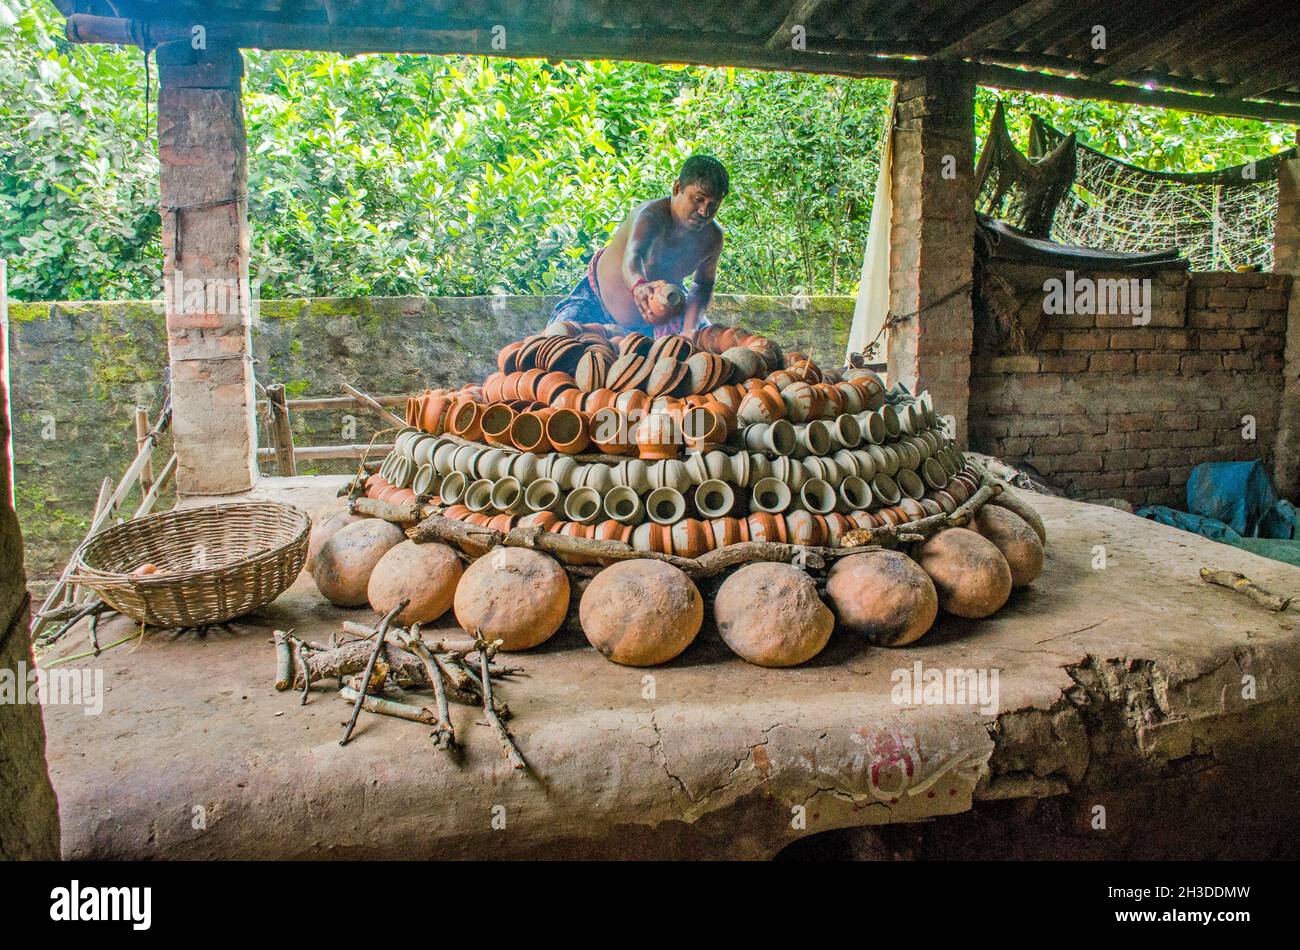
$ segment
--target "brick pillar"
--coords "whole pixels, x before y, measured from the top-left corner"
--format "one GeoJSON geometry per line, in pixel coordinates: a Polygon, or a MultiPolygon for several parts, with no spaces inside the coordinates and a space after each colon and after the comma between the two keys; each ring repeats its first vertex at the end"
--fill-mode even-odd
{"type": "Polygon", "coordinates": [[[249,234],[246,212],[247,158],[240,85],[244,66],[239,50],[226,47],[193,51],[187,42],[158,47],[160,85],[158,123],[166,311],[172,386],[174,440],[177,456],[176,486],[181,495],[227,494],[250,489],[257,478],[255,405],[248,284],[249,234]]]}
{"type": "Polygon", "coordinates": [[[0,860],[57,860],[60,853],[60,828],[56,797],[49,778],[45,755],[45,738],[41,705],[26,703],[29,677],[35,669],[29,634],[30,608],[24,569],[22,537],[13,502],[8,359],[7,355],[8,327],[3,262],[0,262],[0,669],[12,683],[13,692],[0,703],[0,860]]]}
{"type": "Polygon", "coordinates": [[[1273,452],[1274,481],[1280,493],[1294,502],[1300,489],[1300,159],[1282,163],[1278,185],[1278,205],[1274,249],[1274,272],[1293,275],[1289,296],[1283,376],[1284,383],[1279,410],[1279,425],[1273,452]]]}
{"type": "Polygon", "coordinates": [[[957,66],[898,83],[893,138],[890,285],[890,315],[918,314],[891,328],[887,355],[889,376],[914,390],[929,389],[939,414],[955,417],[957,441],[966,445],[973,316],[970,286],[973,274],[975,230],[973,164],[974,140],[974,87],[967,71],[957,66]]]}

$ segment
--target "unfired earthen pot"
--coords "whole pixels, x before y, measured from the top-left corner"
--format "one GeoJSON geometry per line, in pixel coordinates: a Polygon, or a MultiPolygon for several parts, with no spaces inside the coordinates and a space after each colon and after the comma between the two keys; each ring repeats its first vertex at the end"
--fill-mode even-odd
{"type": "Polygon", "coordinates": [[[882,549],[854,555],[835,561],[828,575],[826,590],[841,626],[881,646],[904,646],[920,638],[933,624],[938,612],[938,595],[933,582],[917,563],[900,552],[882,549]]]}
{"type": "Polygon", "coordinates": [[[665,562],[634,558],[617,563],[600,572],[591,582],[583,594],[579,609],[580,622],[586,636],[595,648],[613,662],[634,666],[650,666],[667,662],[685,650],[698,634],[703,618],[703,602],[699,591],[685,573],[665,562]]]}
{"type": "Polygon", "coordinates": [[[367,602],[367,589],[371,574],[382,557],[393,547],[405,540],[405,534],[399,526],[378,518],[368,518],[341,528],[323,544],[317,555],[313,571],[313,577],[320,592],[333,603],[340,606],[361,606],[367,602]]]}
{"type": "Polygon", "coordinates": [[[539,552],[517,547],[498,547],[473,562],[465,571],[455,592],[454,609],[457,621],[464,630],[472,635],[480,629],[486,641],[503,640],[502,649],[508,651],[525,650],[548,640],[560,627],[568,611],[569,585],[566,571],[552,558],[539,552]]]}
{"type": "Polygon", "coordinates": [[[368,584],[368,599],[371,607],[384,616],[403,599],[409,600],[409,605],[396,615],[394,622],[403,626],[428,623],[443,615],[452,606],[455,590],[464,570],[453,548],[441,543],[418,543],[407,540],[394,546],[380,560],[371,574],[368,584]]]}
{"type": "Polygon", "coordinates": [[[1013,586],[1018,588],[1031,584],[1041,572],[1044,564],[1044,548],[1038,536],[1030,525],[1017,515],[1002,507],[987,504],[982,506],[976,514],[971,527],[997,547],[1007,561],[1011,570],[1013,586]]]}
{"type": "Polygon", "coordinates": [[[765,667],[787,667],[806,662],[826,647],[834,626],[834,617],[818,596],[815,583],[804,571],[790,564],[774,563],[752,563],[737,570],[721,585],[714,599],[713,612],[719,633],[730,648],[748,662],[765,667]]]}
{"type": "Polygon", "coordinates": [[[1009,565],[995,545],[975,532],[965,528],[951,528],[939,532],[916,547],[914,554],[918,563],[934,582],[941,609],[960,617],[974,619],[989,616],[1005,604],[1012,590],[1012,575],[1009,565]]]}

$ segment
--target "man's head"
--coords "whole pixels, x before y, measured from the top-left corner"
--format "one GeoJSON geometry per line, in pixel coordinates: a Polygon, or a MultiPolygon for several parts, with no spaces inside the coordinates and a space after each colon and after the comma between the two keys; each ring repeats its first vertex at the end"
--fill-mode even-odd
{"type": "Polygon", "coordinates": [[[678,224],[691,230],[700,230],[712,221],[729,189],[729,176],[724,166],[715,158],[705,155],[693,155],[686,161],[672,187],[671,205],[674,217],[678,224]]]}

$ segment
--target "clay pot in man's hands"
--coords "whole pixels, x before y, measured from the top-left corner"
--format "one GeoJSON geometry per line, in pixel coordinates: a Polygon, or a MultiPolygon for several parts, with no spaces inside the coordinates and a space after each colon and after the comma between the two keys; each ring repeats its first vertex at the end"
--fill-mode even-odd
{"type": "Polygon", "coordinates": [[[649,322],[656,326],[666,323],[680,316],[684,310],[686,295],[684,289],[679,285],[665,281],[659,281],[654,283],[654,289],[649,301],[650,318],[649,322]]]}

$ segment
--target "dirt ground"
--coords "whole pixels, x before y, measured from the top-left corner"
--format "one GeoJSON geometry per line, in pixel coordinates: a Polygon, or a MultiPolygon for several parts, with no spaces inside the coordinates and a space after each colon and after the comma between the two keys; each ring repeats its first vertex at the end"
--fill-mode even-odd
{"type": "MultiPolygon", "coordinates": [[[[1048,805],[1061,835],[1052,852],[1100,857],[1143,850],[1136,843],[1169,838],[1159,826],[1175,789],[1202,850],[1268,856],[1295,839],[1300,728],[1300,640],[1293,611],[1276,615],[1197,578],[1200,566],[1240,570],[1279,594],[1300,594],[1300,571],[1108,508],[1035,496],[1050,533],[1044,574],[989,620],[972,622],[944,616],[919,644],[893,650],[870,647],[841,631],[811,664],[790,670],[761,670],[734,657],[708,624],[689,651],[664,668],[636,669],[609,664],[574,631],[563,631],[539,649],[511,657],[527,674],[503,686],[519,745],[535,774],[513,772],[476,709],[454,706],[456,732],[468,748],[460,760],[434,750],[421,724],[364,715],[349,746],[337,744],[349,709],[328,683],[312,691],[308,704],[274,689],[274,627],[324,642],[342,619],[374,621],[370,609],[339,610],[324,603],[306,576],[264,612],[202,634],[157,632],[68,666],[102,672],[106,693],[100,715],[69,705],[45,707],[51,776],[60,801],[65,856],[79,858],[771,857],[803,838],[795,853],[838,829],[867,829],[831,856],[1017,856],[1005,833],[952,835],[942,829],[1016,825],[1048,805]],[[981,705],[892,695],[919,670],[983,670],[991,701],[981,705]]],[[[266,480],[259,490],[309,507],[332,491],[330,479],[266,480]]],[[[121,618],[100,625],[102,644],[128,636],[132,625],[121,618]]],[[[85,624],[69,634],[50,657],[86,649],[85,624]]],[[[1172,842],[1142,853],[1183,856],[1188,849],[1172,842]]]]}

